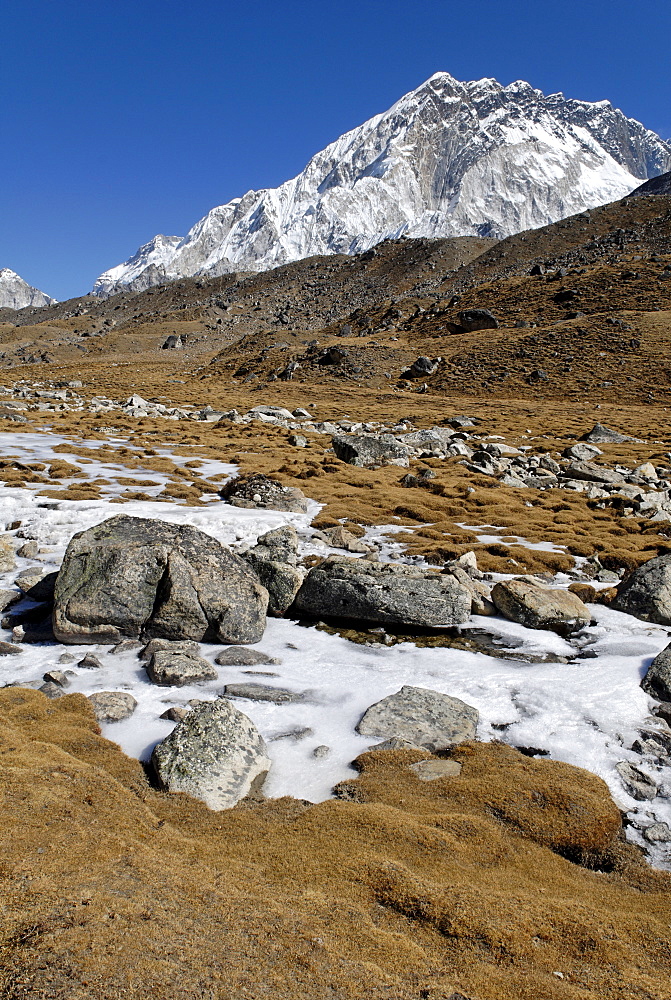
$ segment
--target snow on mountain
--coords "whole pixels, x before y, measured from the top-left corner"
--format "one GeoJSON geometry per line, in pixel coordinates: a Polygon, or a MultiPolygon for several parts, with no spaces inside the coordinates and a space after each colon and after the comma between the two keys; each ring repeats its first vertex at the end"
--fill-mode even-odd
{"type": "Polygon", "coordinates": [[[191,275],[215,276],[232,271],[264,270],[316,254],[357,253],[384,239],[401,235],[435,237],[474,235],[504,237],[529,228],[535,228],[624,196],[646,179],[671,169],[671,146],[606,101],[590,103],[542,93],[521,80],[504,87],[491,78],[462,84],[446,73],[437,73],[419,88],[401,98],[392,108],[339,138],[312,158],[302,173],[277,188],[251,192],[211,210],[184,238],[157,236],[123,264],[104,272],[95,283],[94,293],[103,297],[126,288],[133,290],[191,275]]]}
{"type": "Polygon", "coordinates": [[[17,274],[9,268],[1,268],[0,273],[0,308],[21,309],[29,306],[38,307],[54,304],[57,300],[50,297],[36,288],[32,287],[17,274]]]}

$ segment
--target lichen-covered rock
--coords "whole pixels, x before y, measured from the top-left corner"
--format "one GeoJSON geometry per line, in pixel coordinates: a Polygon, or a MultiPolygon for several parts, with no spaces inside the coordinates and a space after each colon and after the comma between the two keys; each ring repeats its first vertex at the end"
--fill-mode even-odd
{"type": "Polygon", "coordinates": [[[74,536],[68,546],[56,584],[53,623],[55,638],[64,643],[115,643],[124,638],[206,639],[226,643],[254,643],[264,634],[268,594],[244,562],[209,535],[189,525],[176,525],[156,520],[119,515],[74,536]]]}
{"type": "Polygon", "coordinates": [[[565,590],[548,588],[524,580],[511,580],[497,583],[492,590],[492,600],[496,607],[506,618],[533,629],[546,629],[566,633],[573,631],[591,622],[591,612],[575,594],[565,590]]]}
{"type": "Polygon", "coordinates": [[[471,609],[471,593],[450,575],[442,575],[413,567],[338,556],[331,556],[310,571],[297,595],[295,605],[298,610],[317,616],[330,616],[391,624],[395,623],[430,627],[460,624],[468,620],[471,609]]]}
{"type": "Polygon", "coordinates": [[[619,585],[616,596],[611,605],[614,609],[644,620],[664,625],[671,625],[671,553],[650,559],[634,571],[619,585]]]}
{"type": "Polygon", "coordinates": [[[170,792],[182,792],[201,800],[212,810],[229,809],[252,791],[260,787],[270,766],[265,744],[254,724],[227,699],[221,698],[211,702],[199,702],[177,725],[171,734],[154,748],[151,761],[161,787],[170,792]]]}
{"type": "Polygon", "coordinates": [[[356,728],[360,734],[382,740],[401,739],[435,752],[475,737],[479,715],[477,710],[459,699],[427,689],[405,685],[397,693],[390,695],[368,708],[356,728]]]}
{"type": "Polygon", "coordinates": [[[167,686],[181,686],[202,681],[217,679],[217,671],[205,658],[187,652],[162,649],[155,652],[147,664],[147,672],[152,681],[157,684],[167,686]]]}
{"type": "Polygon", "coordinates": [[[12,536],[8,535],[0,535],[0,572],[7,572],[12,570],[16,567],[15,550],[12,536]]]}

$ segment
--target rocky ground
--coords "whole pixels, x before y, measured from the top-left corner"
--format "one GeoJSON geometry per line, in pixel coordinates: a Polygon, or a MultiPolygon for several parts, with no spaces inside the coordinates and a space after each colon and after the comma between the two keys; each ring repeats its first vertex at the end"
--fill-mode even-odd
{"type": "Polygon", "coordinates": [[[668,430],[668,339],[671,334],[671,198],[661,195],[630,199],[506,241],[397,241],[357,257],[307,260],[266,275],[235,276],[3,314],[0,440],[4,605],[2,718],[4,930],[0,979],[5,997],[274,997],[665,998],[668,990],[671,675],[666,650],[671,619],[671,436],[668,430]],[[376,668],[351,669],[361,648],[382,659],[376,668]],[[144,767],[99,733],[136,744],[144,767]],[[238,601],[220,591],[220,580],[236,574],[238,601]],[[221,605],[242,609],[222,619],[221,605]]]}

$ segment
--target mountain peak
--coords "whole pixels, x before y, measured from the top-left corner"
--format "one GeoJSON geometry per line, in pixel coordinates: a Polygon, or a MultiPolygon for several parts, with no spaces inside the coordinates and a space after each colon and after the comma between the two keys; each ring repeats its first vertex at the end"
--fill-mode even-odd
{"type": "Polygon", "coordinates": [[[17,310],[28,307],[40,307],[53,304],[58,301],[25,282],[15,271],[5,267],[0,269],[0,308],[7,308],[17,310]]]}
{"type": "Polygon", "coordinates": [[[125,262],[99,276],[93,291],[103,297],[125,288],[135,290],[191,275],[215,276],[237,270],[264,270],[317,254],[358,253],[389,237],[509,236],[623,197],[645,180],[671,168],[671,146],[605,101],[594,104],[543,93],[520,79],[504,87],[491,77],[464,83],[439,71],[384,112],[346,133],[312,158],[302,173],[274,189],[252,191],[212,210],[183,237],[156,237],[125,262]]]}

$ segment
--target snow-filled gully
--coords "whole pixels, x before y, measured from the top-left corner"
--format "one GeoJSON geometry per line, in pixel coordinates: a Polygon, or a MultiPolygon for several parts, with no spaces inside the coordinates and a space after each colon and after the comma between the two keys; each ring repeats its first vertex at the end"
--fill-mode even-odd
{"type": "MultiPolygon", "coordinates": [[[[629,816],[628,837],[646,848],[654,865],[671,869],[668,845],[646,843],[641,832],[655,821],[671,824],[671,768],[656,769],[630,748],[642,727],[650,724],[651,699],[640,689],[640,681],[652,658],[669,643],[668,630],[598,605],[592,605],[593,623],[569,641],[551,632],[530,630],[501,618],[473,618],[463,629],[485,629],[514,659],[454,648],[420,648],[411,643],[359,645],[339,636],[286,619],[269,619],[263,640],[255,647],[282,661],[277,665],[257,668],[266,676],[251,676],[247,667],[218,667],[218,680],[177,688],[152,685],[134,652],[110,655],[110,647],[64,646],[54,642],[22,645],[20,654],[0,657],[0,683],[40,687],[45,670],[72,670],[69,692],[129,691],[139,702],[131,718],[103,726],[103,733],[130,754],[146,760],[155,744],[169,733],[175,724],[159,717],[171,706],[216,697],[226,684],[255,680],[305,694],[303,701],[279,704],[239,699],[236,703],[255,723],[267,742],[273,764],[264,789],[269,796],[291,795],[315,801],[326,799],[337,782],[354,775],[350,762],[373,742],[354,732],[365,708],[406,684],[429,688],[461,699],[479,710],[478,738],[543,750],[552,758],[591,770],[606,781],[617,804],[629,816]],[[614,767],[620,761],[629,761],[654,776],[660,787],[655,800],[639,802],[628,795],[614,767]],[[104,664],[100,670],[77,668],[76,663],[87,652],[94,652],[104,664]],[[317,746],[330,748],[325,757],[312,755],[317,746]],[[71,664],[58,663],[66,651],[75,657],[71,664]]],[[[34,539],[41,551],[36,559],[17,558],[17,568],[0,576],[0,587],[11,588],[19,572],[33,565],[56,570],[72,535],[121,512],[113,482],[103,500],[59,501],[38,496],[38,488],[0,486],[0,521],[8,527],[21,521],[16,545],[34,539]]],[[[310,523],[319,507],[315,503],[306,514],[235,508],[215,498],[200,508],[149,500],[125,502],[122,513],[193,525],[236,549],[254,543],[260,534],[289,521],[298,530],[304,553],[329,551],[312,543],[310,523]]],[[[2,454],[24,462],[49,460],[53,447],[66,439],[44,434],[2,435],[2,454]]],[[[401,545],[386,538],[384,527],[370,529],[384,560],[404,559],[401,545]]],[[[92,477],[112,475],[109,463],[96,465],[59,453],[92,477]]],[[[234,467],[215,462],[209,474],[234,473],[234,467]]],[[[202,645],[203,655],[212,662],[221,647],[202,645]]],[[[570,582],[560,574],[555,581],[559,587],[570,582]]],[[[3,629],[0,638],[11,642],[11,632],[3,629]]],[[[161,450],[176,462],[188,461],[161,450]]],[[[388,531],[397,535],[400,528],[390,524],[388,531]]]]}

